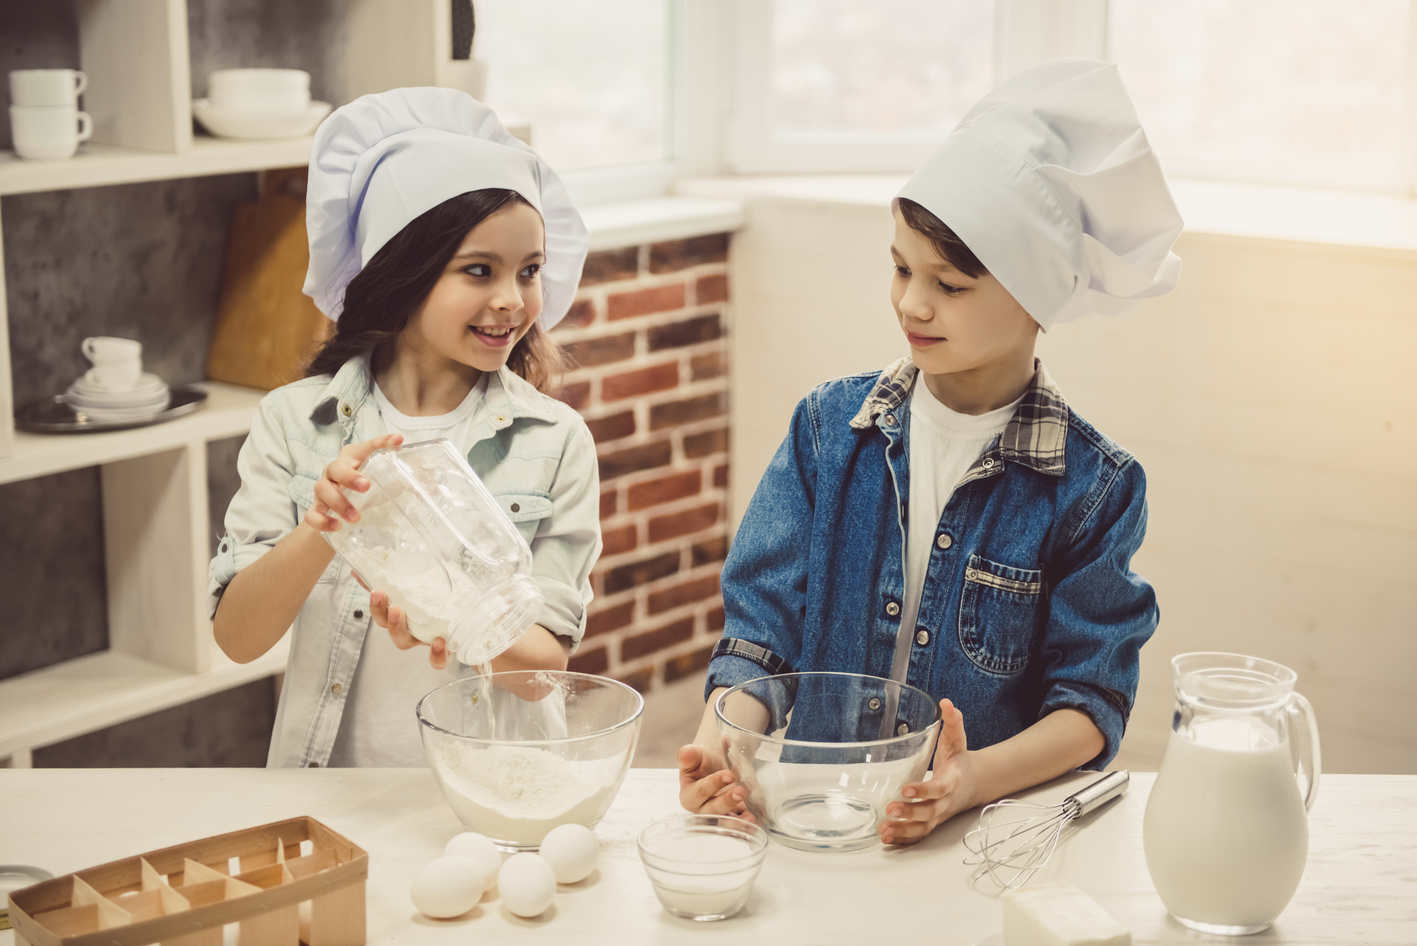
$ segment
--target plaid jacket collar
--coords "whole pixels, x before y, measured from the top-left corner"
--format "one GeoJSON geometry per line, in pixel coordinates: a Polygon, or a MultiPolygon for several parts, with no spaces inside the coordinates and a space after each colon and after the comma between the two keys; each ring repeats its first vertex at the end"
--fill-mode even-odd
{"type": "MultiPolygon", "coordinates": [[[[994,441],[965,476],[963,482],[999,471],[1003,461],[1019,463],[1043,474],[1062,476],[1065,472],[1065,449],[1069,420],[1069,409],[1061,393],[1040,360],[1035,359],[1035,375],[1020,404],[999,438],[994,441]]],[[[897,409],[908,397],[919,371],[907,355],[885,369],[850,424],[854,429],[867,429],[877,424],[879,418],[897,409]]]]}

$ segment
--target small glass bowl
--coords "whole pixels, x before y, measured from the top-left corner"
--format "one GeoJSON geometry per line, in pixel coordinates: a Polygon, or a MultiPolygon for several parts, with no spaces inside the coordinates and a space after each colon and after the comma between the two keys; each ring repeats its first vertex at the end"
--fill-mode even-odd
{"type": "Polygon", "coordinates": [[[730,816],[682,815],[655,822],[642,829],[637,839],[640,857],[657,897],[669,914],[696,921],[723,920],[739,912],[749,899],[754,882],[766,854],[768,836],[762,828],[751,822],[730,816]]]}

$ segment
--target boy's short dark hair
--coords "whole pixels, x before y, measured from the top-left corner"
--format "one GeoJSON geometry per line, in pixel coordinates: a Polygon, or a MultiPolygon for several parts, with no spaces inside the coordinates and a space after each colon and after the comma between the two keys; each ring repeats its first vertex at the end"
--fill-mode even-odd
{"type": "Polygon", "coordinates": [[[906,224],[929,240],[940,257],[971,278],[977,278],[987,273],[987,269],[963,241],[945,224],[931,212],[917,202],[904,198],[897,198],[896,203],[906,224]]]}

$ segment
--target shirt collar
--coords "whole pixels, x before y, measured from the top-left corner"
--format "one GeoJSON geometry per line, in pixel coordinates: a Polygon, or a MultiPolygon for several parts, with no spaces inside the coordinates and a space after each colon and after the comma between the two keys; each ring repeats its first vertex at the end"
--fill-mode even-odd
{"type": "MultiPolygon", "coordinates": [[[[1041,473],[1062,476],[1065,472],[1065,449],[1070,409],[1040,360],[1035,359],[1035,374],[1021,402],[999,438],[998,451],[1003,458],[1029,467],[1041,473]]],[[[896,410],[907,400],[919,370],[907,355],[893,363],[883,371],[850,424],[855,429],[868,429],[877,425],[879,418],[896,410]]]]}
{"type": "MultiPolygon", "coordinates": [[[[370,351],[350,359],[339,368],[321,394],[309,417],[313,423],[325,425],[357,415],[366,402],[372,400],[373,383],[370,351]]],[[[527,418],[553,424],[555,418],[545,403],[545,399],[535,387],[504,365],[496,372],[489,375],[485,405],[495,427],[499,429],[518,419],[527,418]]]]}

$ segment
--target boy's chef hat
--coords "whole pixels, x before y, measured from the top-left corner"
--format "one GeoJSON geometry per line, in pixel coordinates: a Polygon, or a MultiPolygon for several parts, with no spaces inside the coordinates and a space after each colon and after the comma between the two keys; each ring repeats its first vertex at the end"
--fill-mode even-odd
{"type": "Polygon", "coordinates": [[[1170,250],[1184,225],[1114,64],[1090,60],[1062,58],[1031,69],[1006,82],[980,100],[896,196],[917,202],[950,227],[1042,328],[1095,313],[1121,315],[1143,299],[1169,292],[1179,277],[1180,259],[1170,250]]]}
{"type": "Polygon", "coordinates": [[[540,272],[545,300],[540,321],[548,329],[564,316],[573,301],[588,247],[588,234],[560,179],[533,150],[507,132],[491,109],[462,92],[445,88],[405,88],[364,96],[334,111],[319,127],[314,138],[307,193],[307,226],[311,258],[303,290],[330,319],[339,319],[348,283],[390,239],[421,214],[461,193],[490,188],[514,189],[539,211],[545,223],[546,260],[540,272]]]}

